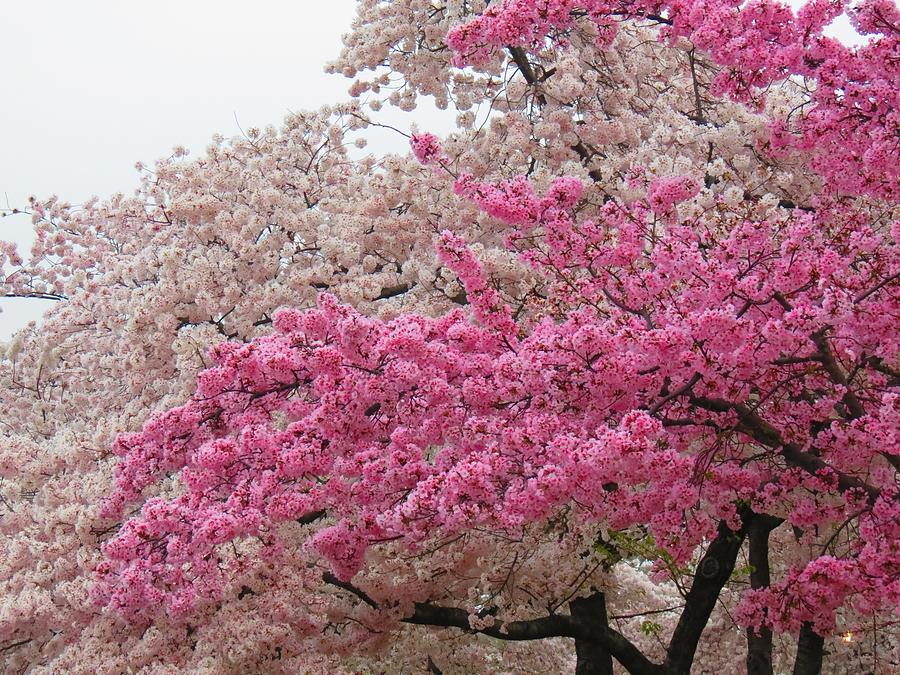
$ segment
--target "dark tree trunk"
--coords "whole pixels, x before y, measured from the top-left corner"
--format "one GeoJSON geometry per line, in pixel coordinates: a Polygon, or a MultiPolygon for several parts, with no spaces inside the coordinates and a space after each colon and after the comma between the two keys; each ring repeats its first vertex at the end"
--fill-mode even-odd
{"type": "Polygon", "coordinates": [[[686,604],[670,641],[663,670],[672,675],[690,675],[698,643],[717,601],[721,591],[733,572],[736,559],[754,515],[749,509],[743,509],[741,516],[744,525],[739,532],[732,532],[723,521],[719,523],[717,536],[709,545],[696,570],[691,588],[686,597],[686,604]]]}
{"type": "Polygon", "coordinates": [[[810,623],[804,623],[801,629],[798,641],[798,649],[793,671],[793,675],[817,675],[821,672],[824,653],[824,638],[813,631],[810,623]]]}
{"type": "MultiPolygon", "coordinates": [[[[613,660],[609,652],[602,646],[598,642],[576,639],[575,643],[577,660],[575,675],[613,675],[613,660]]],[[[608,619],[604,593],[596,592],[590,596],[573,600],[569,604],[570,612],[573,619],[585,626],[593,633],[602,633],[608,628],[608,619]]]]}
{"type": "MultiPolygon", "coordinates": [[[[757,516],[750,525],[748,533],[749,547],[750,578],[751,588],[756,589],[765,588],[770,585],[769,546],[769,536],[771,531],[784,521],[768,516],[757,516]]],[[[762,626],[757,633],[752,629],[747,630],[748,649],[746,663],[748,675],[773,675],[772,654],[772,631],[762,626]]]]}

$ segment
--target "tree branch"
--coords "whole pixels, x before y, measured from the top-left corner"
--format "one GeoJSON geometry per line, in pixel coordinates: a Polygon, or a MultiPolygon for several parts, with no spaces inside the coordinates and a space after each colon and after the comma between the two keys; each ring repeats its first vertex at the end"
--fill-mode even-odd
{"type": "Polygon", "coordinates": [[[811,338],[818,348],[821,358],[821,362],[834,383],[842,386],[846,391],[842,400],[851,414],[851,419],[865,416],[865,411],[861,403],[849,387],[847,378],[834,356],[824,332],[818,331],[811,338]]]}
{"type": "Polygon", "coordinates": [[[609,626],[601,630],[596,626],[586,626],[571,616],[551,615],[535,619],[505,623],[497,620],[492,626],[477,630],[471,629],[468,612],[459,608],[438,606],[427,603],[416,603],[413,615],[402,620],[409,624],[454,627],[466,631],[481,633],[501,640],[522,641],[558,637],[566,637],[600,644],[612,654],[631,675],[659,675],[663,672],[660,666],[653,663],[632,643],[623,635],[609,626]]]}
{"type": "MultiPolygon", "coordinates": [[[[543,78],[538,77],[528,59],[525,51],[522,47],[510,46],[506,49],[519,70],[529,85],[535,86],[541,83],[556,70],[554,68],[546,72],[543,78]]],[[[580,141],[571,147],[579,156],[584,164],[588,165],[594,154],[580,141]]],[[[589,171],[589,175],[594,182],[598,183],[602,182],[602,172],[597,169],[589,171]]],[[[535,96],[537,102],[541,105],[546,105],[546,96],[538,91],[535,96]]]]}
{"type": "Polygon", "coordinates": [[[854,298],[854,303],[859,304],[872,295],[878,292],[882,288],[900,279],[900,271],[884,279],[878,284],[872,288],[860,294],[854,298]]]}
{"type": "Polygon", "coordinates": [[[313,511],[306,514],[297,519],[296,522],[303,525],[310,524],[318,520],[326,515],[326,511],[322,510],[313,511]]]}
{"type": "Polygon", "coordinates": [[[383,288],[380,294],[375,299],[376,301],[387,299],[401,295],[408,292],[412,287],[408,284],[399,284],[394,286],[383,288]]]}
{"type": "Polygon", "coordinates": [[[515,46],[510,46],[506,49],[527,82],[531,85],[536,85],[539,81],[531,65],[523,48],[515,46]]]}
{"type": "Polygon", "coordinates": [[[347,591],[354,595],[374,609],[379,609],[379,604],[366,593],[348,581],[342,581],[330,572],[325,572],[322,577],[325,582],[347,591]]]}
{"type": "Polygon", "coordinates": [[[428,655],[426,664],[428,672],[432,675],[443,675],[441,670],[435,663],[430,655],[428,655]]]}
{"type": "MultiPolygon", "coordinates": [[[[535,619],[509,622],[495,621],[493,625],[480,629],[473,629],[469,622],[469,614],[462,608],[441,606],[428,603],[416,603],[413,614],[403,619],[404,623],[416,625],[457,628],[470,633],[481,633],[497,639],[513,641],[524,641],[558,637],[565,637],[600,645],[611,654],[633,675],[661,675],[662,669],[641,653],[639,649],[624,636],[613,628],[595,622],[588,625],[571,616],[561,615],[550,615],[535,619]]],[[[328,571],[322,577],[325,582],[351,593],[374,609],[380,609],[378,603],[364,591],[348,581],[342,581],[328,571]]]]}
{"type": "Polygon", "coordinates": [[[664,395],[664,396],[647,411],[650,416],[655,415],[664,406],[670,401],[674,399],[682,396],[690,390],[696,383],[700,381],[701,377],[700,373],[695,373],[684,385],[675,391],[664,395]]]}
{"type": "Polygon", "coordinates": [[[799,446],[784,441],[779,432],[746,405],[719,399],[692,396],[689,402],[708,411],[721,413],[732,412],[737,414],[739,422],[736,428],[762,445],[778,450],[789,465],[802,469],[813,475],[824,470],[837,476],[839,491],[859,490],[867,495],[869,503],[873,504],[881,495],[880,490],[857,478],[836,470],[814,454],[801,450],[799,446]]]}

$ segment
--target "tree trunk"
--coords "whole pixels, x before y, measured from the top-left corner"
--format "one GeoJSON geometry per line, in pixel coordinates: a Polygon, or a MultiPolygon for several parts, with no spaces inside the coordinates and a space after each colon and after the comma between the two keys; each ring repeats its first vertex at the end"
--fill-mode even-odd
{"type": "Polygon", "coordinates": [[[798,649],[793,671],[793,675],[817,675],[821,672],[824,652],[824,638],[813,631],[810,623],[804,623],[801,629],[798,641],[798,649]]]}
{"type": "MultiPolygon", "coordinates": [[[[597,642],[575,639],[577,663],[575,671],[576,675],[613,675],[613,661],[609,652],[597,642]]],[[[569,604],[571,616],[594,632],[601,632],[608,627],[608,619],[604,593],[596,592],[590,596],[573,600],[569,604]]]]}
{"type": "Polygon", "coordinates": [[[708,546],[697,567],[690,590],[686,597],[685,607],[677,624],[669,645],[663,670],[672,675],[690,675],[698,643],[712,613],[721,591],[733,572],[737,556],[741,548],[749,526],[755,516],[749,509],[743,509],[741,515],[744,525],[739,532],[732,532],[723,520],[719,523],[717,536],[708,546]]]}
{"type": "MultiPolygon", "coordinates": [[[[748,529],[750,574],[751,589],[767,588],[770,584],[769,549],[769,536],[771,531],[784,521],[768,516],[756,516],[748,529]]],[[[757,633],[752,629],[747,629],[747,638],[748,648],[746,662],[748,675],[773,675],[772,654],[773,643],[771,630],[762,626],[757,633]]]]}

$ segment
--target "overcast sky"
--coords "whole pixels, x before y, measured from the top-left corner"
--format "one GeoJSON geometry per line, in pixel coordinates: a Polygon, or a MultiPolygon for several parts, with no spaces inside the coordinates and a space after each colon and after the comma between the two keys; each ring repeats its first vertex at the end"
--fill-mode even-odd
{"type": "MultiPolygon", "coordinates": [[[[194,156],[203,152],[214,132],[230,137],[252,126],[278,125],[290,110],[311,109],[348,98],[349,79],[324,73],[324,65],[339,54],[342,34],[348,31],[356,9],[354,0],[303,1],[167,0],[140,4],[118,0],[18,0],[3,4],[4,34],[0,41],[3,104],[0,108],[0,197],[3,206],[22,207],[32,193],[40,198],[55,194],[77,205],[93,194],[104,197],[117,192],[131,193],[138,181],[134,165],[139,160],[148,163],[168,154],[176,144],[189,148],[194,156]]],[[[46,302],[0,298],[0,341],[40,313],[46,302]]],[[[23,216],[0,219],[0,238],[18,241],[24,253],[30,246],[30,219],[23,216]]],[[[447,117],[426,109],[398,125],[407,127],[414,117],[423,126],[447,127],[447,117]]],[[[383,133],[369,148],[379,152],[395,141],[397,149],[403,147],[403,137],[387,138],[383,133]]]]}
{"type": "MultiPolygon", "coordinates": [[[[77,205],[93,194],[104,197],[116,192],[130,193],[137,184],[135,161],[153,162],[179,144],[201,154],[215,132],[229,137],[248,127],[279,123],[290,110],[318,108],[322,104],[346,99],[350,80],[323,72],[324,65],[339,54],[341,35],[349,30],[354,13],[355,0],[304,1],[162,0],[141,5],[120,0],[12,0],[3,4],[4,33],[0,41],[0,88],[5,102],[0,107],[0,198],[3,206],[25,206],[29,194],[44,197],[54,194],[77,205]]],[[[42,312],[46,302],[0,298],[0,341],[42,312]]],[[[30,246],[30,220],[18,215],[0,220],[0,238],[20,242],[24,254],[30,246]]],[[[414,118],[421,127],[443,132],[448,128],[448,117],[422,107],[397,125],[406,128],[414,118]]],[[[368,147],[378,153],[399,139],[386,138],[383,133],[368,147]]]]}

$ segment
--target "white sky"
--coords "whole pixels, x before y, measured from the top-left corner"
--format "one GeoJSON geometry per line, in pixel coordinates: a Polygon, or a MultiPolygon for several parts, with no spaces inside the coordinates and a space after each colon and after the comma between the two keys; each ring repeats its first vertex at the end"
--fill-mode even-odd
{"type": "MultiPolygon", "coordinates": [[[[310,109],[345,99],[350,80],[323,72],[324,65],[338,55],[341,35],[350,29],[355,1],[267,0],[160,0],[142,5],[120,0],[11,0],[3,5],[3,36],[0,40],[0,86],[4,99],[0,114],[0,206],[24,206],[32,193],[40,198],[54,194],[76,204],[95,194],[103,198],[115,192],[131,193],[137,183],[135,161],[152,162],[180,144],[201,155],[214,132],[230,137],[251,126],[278,125],[289,110],[310,109]]],[[[31,320],[38,318],[48,303],[21,299],[0,299],[0,341],[31,320]]],[[[410,118],[394,112],[390,123],[406,129],[414,119],[423,130],[448,131],[452,117],[421,106],[410,118]]],[[[30,246],[30,219],[21,215],[0,219],[0,238],[19,242],[24,255],[30,246]]],[[[377,153],[404,145],[401,139],[373,129],[369,149],[377,153]]]]}
{"type": "MultiPolygon", "coordinates": [[[[138,183],[134,163],[169,155],[173,146],[184,145],[196,156],[203,153],[214,132],[230,137],[252,126],[278,125],[290,110],[311,109],[348,98],[349,78],[324,73],[324,65],[339,54],[342,34],[349,30],[355,11],[355,0],[310,1],[162,0],[141,5],[119,0],[14,0],[3,3],[4,36],[0,40],[0,86],[5,104],[0,105],[0,206],[23,207],[32,193],[40,198],[55,194],[76,205],[95,193],[102,198],[117,192],[130,193],[138,183]]],[[[40,316],[47,302],[0,298],[0,341],[31,320],[40,316]]],[[[0,219],[0,238],[19,242],[23,255],[30,249],[30,220],[26,215],[0,219]]],[[[394,110],[391,123],[406,129],[414,118],[424,128],[436,126],[439,133],[449,129],[448,115],[422,107],[410,118],[394,110]]],[[[375,129],[368,148],[375,152],[406,147],[402,136],[375,129]]]]}

